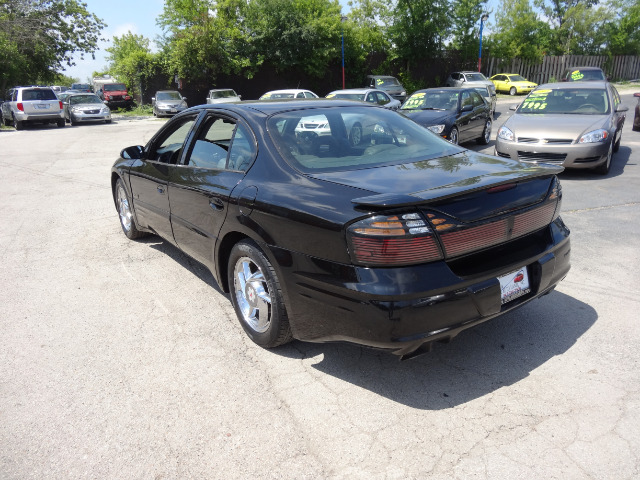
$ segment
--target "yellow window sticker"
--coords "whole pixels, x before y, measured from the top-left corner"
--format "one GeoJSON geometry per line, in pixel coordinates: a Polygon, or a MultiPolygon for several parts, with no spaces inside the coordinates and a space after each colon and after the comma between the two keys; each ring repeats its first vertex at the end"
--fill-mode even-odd
{"type": "Polygon", "coordinates": [[[407,109],[411,109],[418,108],[423,104],[425,94],[423,93],[418,93],[413,95],[407,100],[403,106],[403,108],[407,109]]]}
{"type": "Polygon", "coordinates": [[[572,71],[571,76],[572,80],[575,81],[581,80],[583,77],[584,79],[584,75],[581,71],[577,70],[573,72],[572,71]]]}
{"type": "Polygon", "coordinates": [[[326,98],[331,99],[329,98],[334,98],[335,96],[335,94],[333,93],[331,93],[327,95],[326,98]]]}
{"type": "Polygon", "coordinates": [[[376,84],[378,85],[382,85],[383,83],[383,79],[376,79],[376,84]]]}

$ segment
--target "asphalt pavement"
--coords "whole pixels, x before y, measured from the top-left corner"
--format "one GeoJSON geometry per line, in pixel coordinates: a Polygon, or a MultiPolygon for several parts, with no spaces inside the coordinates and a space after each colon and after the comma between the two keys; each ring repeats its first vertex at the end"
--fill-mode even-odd
{"type": "MultiPolygon", "coordinates": [[[[208,270],[156,236],[129,242],[122,233],[109,187],[110,167],[123,147],[146,143],[165,120],[115,120],[113,124],[0,131],[0,226],[0,479],[181,479],[185,478],[390,479],[640,479],[640,343],[638,286],[640,282],[640,132],[631,131],[632,109],[609,174],[603,177],[586,171],[563,172],[563,219],[572,232],[572,271],[554,292],[518,310],[462,333],[451,344],[438,344],[431,353],[403,363],[391,355],[351,345],[294,343],[271,351],[258,348],[243,333],[227,297],[220,292],[208,270]]],[[[509,114],[508,105],[520,99],[500,98],[492,137],[509,114]]],[[[622,90],[624,103],[633,108],[632,91],[622,90]]],[[[493,153],[493,140],[487,147],[466,146],[493,153]]]]}

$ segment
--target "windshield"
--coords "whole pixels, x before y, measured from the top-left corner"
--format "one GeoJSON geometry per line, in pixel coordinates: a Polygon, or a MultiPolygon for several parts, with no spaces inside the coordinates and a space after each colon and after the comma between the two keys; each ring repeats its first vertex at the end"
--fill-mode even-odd
{"type": "Polygon", "coordinates": [[[268,120],[267,126],[271,136],[282,155],[292,166],[305,173],[353,170],[358,170],[376,166],[412,163],[458,153],[460,149],[409,119],[394,112],[382,109],[361,107],[336,107],[334,108],[313,108],[276,114],[268,120]]]}
{"type": "Polygon", "coordinates": [[[564,114],[599,115],[607,114],[609,111],[609,103],[607,93],[604,88],[585,89],[581,89],[561,88],[563,89],[540,89],[533,92],[526,98],[517,110],[518,113],[526,113],[541,114],[545,113],[564,114]]]}
{"type": "Polygon", "coordinates": [[[179,92],[175,91],[171,92],[158,92],[156,98],[158,100],[182,100],[182,98],[179,92]]]}
{"type": "Polygon", "coordinates": [[[394,77],[383,77],[381,78],[377,78],[375,79],[375,83],[376,87],[401,86],[398,80],[394,77]]]}
{"type": "Polygon", "coordinates": [[[484,77],[484,75],[480,73],[466,73],[465,76],[467,82],[487,81],[486,77],[484,77]]]}
{"type": "Polygon", "coordinates": [[[114,84],[104,84],[103,89],[103,91],[122,91],[126,90],[126,88],[125,84],[120,83],[116,83],[114,84]]]}
{"type": "Polygon", "coordinates": [[[259,100],[278,99],[292,99],[296,97],[295,93],[267,93],[265,94],[259,98],[259,100]]]}
{"type": "Polygon", "coordinates": [[[338,93],[336,94],[331,94],[327,95],[327,98],[343,99],[348,100],[353,100],[364,101],[364,98],[365,94],[363,93],[338,93]]]}
{"type": "Polygon", "coordinates": [[[92,94],[93,95],[74,95],[69,97],[69,104],[103,104],[102,100],[97,96],[92,94]]]}
{"type": "Polygon", "coordinates": [[[235,97],[237,96],[234,90],[221,90],[219,91],[214,91],[210,92],[210,98],[216,99],[217,98],[224,98],[235,97]]]}
{"type": "Polygon", "coordinates": [[[511,75],[507,78],[512,82],[526,82],[527,80],[523,77],[520,75],[511,75]]]}
{"type": "Polygon", "coordinates": [[[409,97],[401,107],[402,110],[411,110],[415,109],[432,110],[455,110],[458,106],[458,100],[460,93],[457,91],[452,92],[446,91],[434,91],[432,92],[416,92],[409,97]]]}

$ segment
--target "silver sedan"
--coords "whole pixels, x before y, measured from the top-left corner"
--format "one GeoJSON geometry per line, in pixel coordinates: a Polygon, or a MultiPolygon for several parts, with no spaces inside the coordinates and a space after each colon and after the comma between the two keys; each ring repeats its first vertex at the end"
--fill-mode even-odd
{"type": "Polygon", "coordinates": [[[620,96],[614,86],[607,82],[576,82],[571,84],[565,83],[544,84],[529,94],[521,104],[512,108],[515,112],[498,131],[495,148],[496,155],[532,163],[549,163],[558,164],[568,168],[593,168],[598,173],[606,175],[609,171],[613,155],[619,148],[627,107],[621,104],[620,96]]]}
{"type": "Polygon", "coordinates": [[[64,113],[65,119],[73,125],[83,122],[100,122],[111,123],[111,112],[108,106],[94,93],[77,93],[68,95],[63,101],[64,113]]]}
{"type": "Polygon", "coordinates": [[[352,100],[363,101],[368,103],[377,104],[391,110],[397,110],[401,105],[400,101],[389,96],[386,92],[377,89],[359,88],[338,90],[328,93],[326,98],[330,98],[346,100],[352,100]]]}

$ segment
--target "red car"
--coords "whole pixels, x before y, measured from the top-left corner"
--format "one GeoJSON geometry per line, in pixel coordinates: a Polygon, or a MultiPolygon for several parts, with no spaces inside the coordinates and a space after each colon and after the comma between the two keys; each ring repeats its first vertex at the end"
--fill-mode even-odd
{"type": "Polygon", "coordinates": [[[633,130],[636,131],[640,131],[640,92],[638,92],[633,95],[638,98],[638,102],[635,108],[635,115],[633,125],[633,130]]]}

